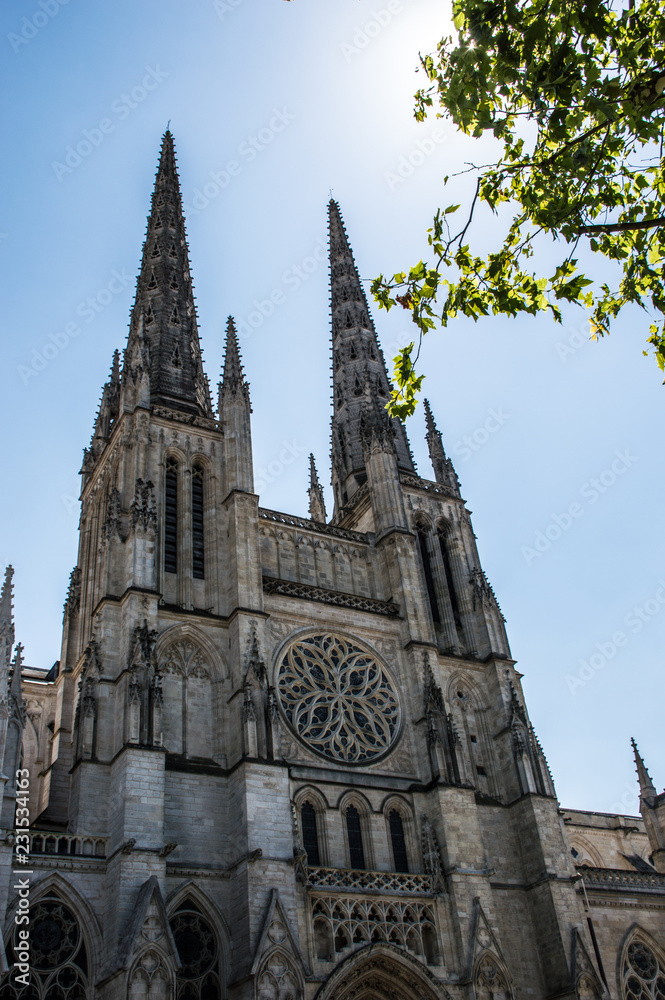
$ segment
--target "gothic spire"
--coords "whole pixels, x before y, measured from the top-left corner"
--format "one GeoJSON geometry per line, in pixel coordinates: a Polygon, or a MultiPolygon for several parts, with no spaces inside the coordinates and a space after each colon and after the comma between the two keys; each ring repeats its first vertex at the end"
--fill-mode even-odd
{"type": "Polygon", "coordinates": [[[327,523],[327,517],[323,489],[319,482],[318,476],[315,464],[314,455],[310,454],[309,458],[310,466],[310,486],[308,491],[309,497],[309,515],[311,519],[320,523],[327,523]]]}
{"type": "Polygon", "coordinates": [[[222,380],[218,387],[219,395],[219,421],[223,436],[222,450],[223,458],[224,491],[226,495],[235,490],[252,493],[254,489],[253,476],[251,429],[251,408],[248,384],[243,373],[236,330],[233,318],[229,317],[227,322],[225,359],[222,380]]]}
{"type": "Polygon", "coordinates": [[[415,470],[403,424],[397,419],[388,420],[384,409],[390,397],[390,385],[384,360],[337,202],[331,199],[329,203],[330,271],[332,323],[333,377],[332,460],[336,507],[340,508],[366,478],[363,438],[363,429],[379,429],[385,434],[384,422],[393,437],[398,469],[414,474],[415,470]]]}
{"type": "Polygon", "coordinates": [[[643,759],[640,754],[635,740],[631,738],[631,743],[634,754],[640,790],[640,799],[650,805],[658,795],[643,759]]]}
{"type": "Polygon", "coordinates": [[[144,373],[138,372],[136,363],[137,349],[145,359],[150,385],[150,404],[202,416],[213,416],[208,385],[203,370],[180,189],[172,133],[167,130],[162,139],[161,152],[148,222],[123,368],[123,380],[135,380],[144,373]],[[145,344],[140,344],[142,330],[145,344]]]}
{"type": "Polygon", "coordinates": [[[424,404],[427,430],[426,439],[436,482],[451,487],[459,496],[459,482],[451,460],[447,457],[443,446],[441,434],[436,426],[428,400],[424,399],[424,404]]]}
{"type": "MultiPolygon", "coordinates": [[[[0,688],[3,670],[9,665],[14,638],[13,607],[13,580],[14,568],[10,565],[6,567],[4,580],[0,594],[0,688]]],[[[0,698],[3,693],[0,689],[0,698]]]]}
{"type": "Polygon", "coordinates": [[[239,346],[233,317],[229,316],[227,321],[225,345],[225,356],[222,380],[219,386],[219,402],[220,410],[225,400],[229,398],[235,399],[240,393],[248,405],[250,401],[249,396],[249,386],[245,378],[240,357],[239,346]]]}

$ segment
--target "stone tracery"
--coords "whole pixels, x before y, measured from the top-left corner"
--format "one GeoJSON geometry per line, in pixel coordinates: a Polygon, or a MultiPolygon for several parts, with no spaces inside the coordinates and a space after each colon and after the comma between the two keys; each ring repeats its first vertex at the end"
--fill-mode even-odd
{"type": "Polygon", "coordinates": [[[624,960],[622,973],[623,977],[624,1000],[665,1000],[665,965],[660,962],[652,950],[642,940],[634,940],[628,946],[624,960]]]}
{"type": "Polygon", "coordinates": [[[400,705],[392,681],[375,656],[357,643],[329,632],[300,638],[292,643],[283,656],[278,672],[278,688],[281,707],[291,728],[312,750],[332,760],[355,764],[364,763],[382,756],[392,747],[398,736],[401,717],[400,705]]]}

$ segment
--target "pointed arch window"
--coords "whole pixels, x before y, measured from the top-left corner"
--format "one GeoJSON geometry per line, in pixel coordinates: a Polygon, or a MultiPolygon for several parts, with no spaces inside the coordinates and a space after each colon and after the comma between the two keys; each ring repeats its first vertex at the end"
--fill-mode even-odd
{"type": "Polygon", "coordinates": [[[303,803],[301,811],[301,822],[303,845],[306,852],[309,865],[316,866],[320,865],[320,857],[318,840],[317,821],[316,812],[313,805],[308,801],[303,803]]]}
{"type": "Polygon", "coordinates": [[[164,568],[166,573],[177,573],[178,517],[178,468],[176,460],[168,457],[166,464],[165,485],[165,510],[164,533],[164,568]]]}
{"type": "Polygon", "coordinates": [[[15,984],[14,965],[18,963],[19,927],[14,926],[14,933],[7,946],[7,960],[11,971],[0,982],[0,995],[7,1000],[19,1000],[24,997],[34,1000],[49,1000],[56,997],[62,1000],[86,1000],[91,995],[88,980],[90,969],[87,947],[81,927],[75,915],[56,894],[41,899],[30,908],[30,958],[29,985],[27,989],[15,984]]]}
{"type": "Polygon", "coordinates": [[[349,805],[346,810],[346,823],[350,862],[351,869],[365,869],[366,865],[362,835],[360,814],[354,805],[349,805]]]}
{"type": "Polygon", "coordinates": [[[192,470],[192,547],[193,575],[194,579],[204,579],[204,470],[200,464],[195,464],[192,470]]]}
{"type": "Polygon", "coordinates": [[[623,976],[624,1000],[665,1000],[665,965],[660,962],[652,950],[646,943],[640,940],[634,940],[629,944],[624,961],[623,976]]]}
{"type": "Polygon", "coordinates": [[[154,271],[152,271],[151,274],[150,280],[148,285],[148,289],[151,290],[157,288],[157,282],[154,271]]]}
{"type": "Polygon", "coordinates": [[[417,534],[427,591],[433,620],[435,624],[440,624],[440,617],[430,556],[427,533],[427,527],[420,522],[416,527],[417,534]]]}
{"type": "Polygon", "coordinates": [[[438,534],[440,547],[448,591],[455,624],[459,627],[461,624],[461,619],[459,605],[452,569],[449,546],[445,531],[439,530],[438,534]]]}
{"type": "Polygon", "coordinates": [[[393,854],[394,866],[394,871],[407,873],[409,871],[404,828],[402,817],[396,809],[392,809],[389,814],[389,827],[393,854]]]}
{"type": "Polygon", "coordinates": [[[177,997],[188,1000],[221,1000],[223,995],[221,983],[219,947],[214,929],[192,900],[186,900],[176,911],[170,919],[170,924],[176,946],[181,963],[181,967],[177,974],[177,997]]]}

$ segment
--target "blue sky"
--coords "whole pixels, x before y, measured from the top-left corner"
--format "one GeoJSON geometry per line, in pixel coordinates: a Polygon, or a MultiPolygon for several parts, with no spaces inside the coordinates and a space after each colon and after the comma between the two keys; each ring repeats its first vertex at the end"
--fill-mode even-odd
{"type": "MultiPolygon", "coordinates": [[[[219,378],[225,317],[235,315],[252,396],[255,467],[263,506],[306,514],[307,454],[314,451],[322,481],[329,482],[329,337],[326,205],[331,192],[339,200],[363,279],[405,268],[426,254],[424,234],[435,208],[465,196],[465,180],[442,192],[442,177],[490,155],[490,147],[459,138],[446,122],[415,123],[411,114],[417,56],[449,30],[447,5],[431,0],[171,0],[113,1],[5,0],[1,15],[3,135],[0,255],[5,282],[1,384],[3,475],[0,559],[15,566],[17,632],[30,664],[48,666],[59,656],[62,603],[77,547],[79,467],[114,349],[124,344],[161,136],[169,120],[176,141],[206,369],[214,385],[219,378]]],[[[559,328],[545,318],[457,323],[427,337],[422,354],[428,396],[473,515],[481,559],[502,607],[530,709],[564,805],[599,810],[634,810],[638,801],[629,738],[635,735],[659,788],[665,782],[662,675],[665,598],[663,543],[662,389],[655,364],[641,355],[648,320],[637,311],[622,317],[610,339],[592,344],[583,312],[570,309],[559,328]]],[[[408,317],[372,310],[388,356],[412,338],[408,317]]],[[[421,474],[430,477],[421,411],[406,426],[421,474]]],[[[490,247],[501,231],[492,219],[483,221],[477,245],[490,247]]],[[[556,248],[544,247],[545,262],[554,261],[556,248]]]]}

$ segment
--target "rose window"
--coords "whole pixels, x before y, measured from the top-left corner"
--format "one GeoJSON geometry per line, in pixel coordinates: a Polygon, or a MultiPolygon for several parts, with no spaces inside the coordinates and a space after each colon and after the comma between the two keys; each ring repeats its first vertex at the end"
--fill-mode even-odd
{"type": "Polygon", "coordinates": [[[278,670],[277,683],[280,705],[291,729],[310,749],[331,760],[348,764],[362,764],[385,755],[393,746],[399,735],[401,712],[393,681],[374,654],[357,643],[336,635],[322,633],[300,638],[291,643],[282,657],[278,670]]]}
{"type": "Polygon", "coordinates": [[[640,941],[629,944],[626,960],[624,964],[624,993],[626,1000],[665,1000],[665,971],[651,950],[640,941]]]}

